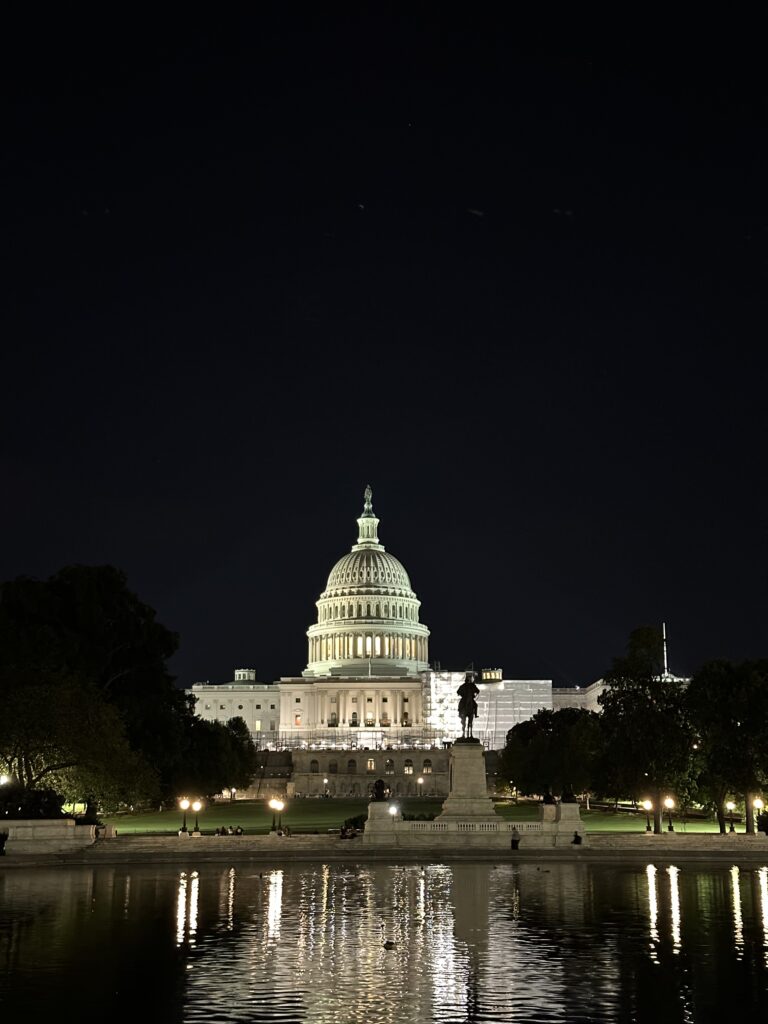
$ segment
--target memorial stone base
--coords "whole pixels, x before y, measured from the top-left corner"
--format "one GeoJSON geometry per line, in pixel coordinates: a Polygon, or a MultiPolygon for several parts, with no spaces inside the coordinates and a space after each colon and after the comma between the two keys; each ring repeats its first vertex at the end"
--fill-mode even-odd
{"type": "Polygon", "coordinates": [[[439,821],[498,821],[492,801],[488,796],[482,744],[476,740],[456,740],[451,749],[449,764],[449,794],[443,804],[442,813],[435,819],[439,821]]]}

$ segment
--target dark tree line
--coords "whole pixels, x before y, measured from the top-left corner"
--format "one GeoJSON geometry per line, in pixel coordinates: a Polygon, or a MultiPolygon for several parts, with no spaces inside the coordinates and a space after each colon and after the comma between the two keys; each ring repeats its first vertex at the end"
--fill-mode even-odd
{"type": "Polygon", "coordinates": [[[695,803],[715,809],[722,833],[726,827],[725,803],[729,795],[738,796],[744,803],[747,832],[755,830],[753,799],[768,783],[768,660],[748,661],[738,664],[718,660],[704,664],[687,684],[664,674],[661,633],[645,626],[631,633],[625,657],[616,658],[605,678],[607,688],[600,698],[601,714],[575,709],[539,712],[533,719],[510,730],[502,757],[503,771],[522,793],[572,797],[573,793],[591,793],[613,799],[652,800],[654,811],[654,831],[660,832],[664,797],[670,795],[684,808],[695,803]]]}
{"type": "Polygon", "coordinates": [[[90,806],[172,800],[182,791],[204,796],[218,792],[225,786],[247,787],[255,771],[255,751],[244,721],[235,719],[225,725],[199,720],[187,695],[175,686],[167,663],[178,647],[178,636],[156,621],[156,613],[129,590],[125,576],[114,567],[67,567],[45,581],[22,578],[0,584],[0,771],[11,776],[23,792],[52,790],[69,800],[85,800],[90,806]]]}

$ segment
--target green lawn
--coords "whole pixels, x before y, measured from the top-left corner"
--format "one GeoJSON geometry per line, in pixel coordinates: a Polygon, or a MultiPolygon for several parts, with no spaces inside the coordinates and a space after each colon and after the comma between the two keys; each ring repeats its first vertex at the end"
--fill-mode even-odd
{"type": "MultiPolygon", "coordinates": [[[[366,813],[368,802],[364,799],[295,799],[288,802],[281,817],[294,833],[326,833],[329,828],[339,828],[347,818],[366,813]]],[[[263,801],[238,801],[208,805],[200,814],[199,821],[202,831],[210,833],[222,826],[242,827],[249,834],[266,834],[271,827],[272,816],[263,801]]],[[[181,811],[173,810],[158,813],[124,814],[107,817],[104,822],[116,826],[119,834],[140,833],[175,833],[183,821],[181,811]]],[[[645,832],[645,816],[622,812],[582,811],[582,819],[588,831],[645,832]]],[[[538,810],[535,804],[515,805],[505,802],[496,805],[497,813],[506,820],[537,821],[538,810]]],[[[397,801],[404,814],[438,814],[443,803],[439,800],[413,798],[397,801]]],[[[675,830],[679,832],[717,832],[715,821],[684,822],[675,816],[675,830]]],[[[194,813],[187,812],[187,823],[190,828],[194,825],[194,813]]],[[[736,827],[743,832],[743,825],[736,827]]]]}
{"type": "MultiPolygon", "coordinates": [[[[347,818],[367,813],[367,799],[295,799],[288,801],[281,820],[295,833],[327,832],[328,828],[339,828],[347,818]]],[[[222,826],[242,827],[248,834],[265,834],[271,829],[272,815],[263,800],[210,803],[200,814],[199,822],[202,832],[211,832],[222,826]]],[[[123,814],[105,817],[104,822],[118,828],[118,834],[137,833],[167,833],[179,831],[182,821],[182,811],[174,810],[157,813],[123,814]]],[[[406,813],[438,814],[443,803],[439,800],[413,798],[398,801],[398,806],[406,813]]],[[[194,813],[187,811],[187,824],[190,829],[194,823],[194,813]]]]}

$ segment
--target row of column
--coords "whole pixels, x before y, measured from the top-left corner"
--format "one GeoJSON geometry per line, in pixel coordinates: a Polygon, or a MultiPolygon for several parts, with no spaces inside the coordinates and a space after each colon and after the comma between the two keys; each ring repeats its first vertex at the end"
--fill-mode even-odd
{"type": "Polygon", "coordinates": [[[384,691],[377,689],[372,692],[372,703],[367,703],[367,690],[350,688],[336,691],[336,704],[331,704],[331,694],[327,692],[319,692],[319,720],[327,725],[335,713],[338,726],[348,727],[353,720],[353,715],[357,714],[357,724],[362,727],[368,725],[380,726],[383,715],[391,726],[401,726],[405,714],[410,725],[420,725],[421,713],[421,703],[419,691],[413,690],[406,691],[393,689],[384,691]],[[387,704],[382,701],[384,697],[388,698],[387,704]]]}
{"type": "Polygon", "coordinates": [[[404,636],[400,634],[346,633],[335,633],[323,636],[311,637],[309,641],[309,663],[320,661],[378,658],[399,658],[427,662],[427,638],[422,636],[404,636]]]}

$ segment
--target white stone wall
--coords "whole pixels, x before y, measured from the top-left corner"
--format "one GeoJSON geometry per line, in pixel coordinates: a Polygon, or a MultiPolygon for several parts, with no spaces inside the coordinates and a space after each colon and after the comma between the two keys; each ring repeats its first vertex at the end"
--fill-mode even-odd
{"type": "Polygon", "coordinates": [[[243,717],[255,740],[275,737],[279,729],[281,700],[279,687],[275,684],[247,683],[238,681],[224,684],[194,683],[190,692],[195,698],[195,714],[207,721],[225,722],[234,717],[243,717]]]}

